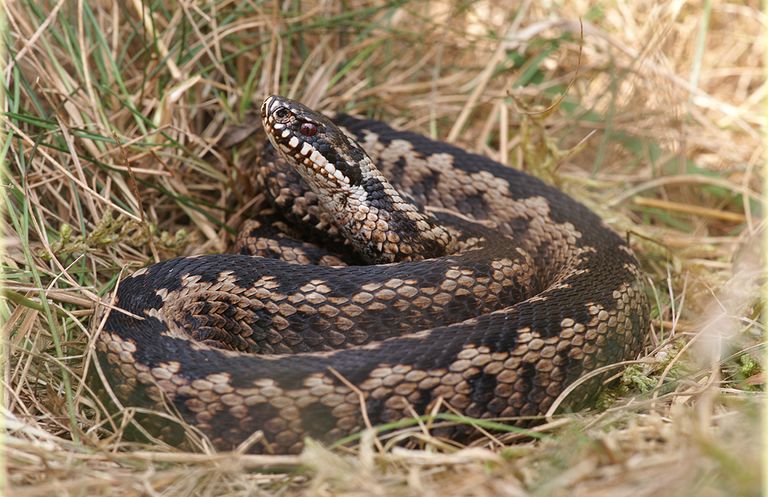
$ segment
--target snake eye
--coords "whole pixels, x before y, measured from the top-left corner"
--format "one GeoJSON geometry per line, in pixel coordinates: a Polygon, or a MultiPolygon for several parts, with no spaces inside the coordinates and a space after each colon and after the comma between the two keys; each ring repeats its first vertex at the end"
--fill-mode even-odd
{"type": "Polygon", "coordinates": [[[302,134],[309,137],[314,136],[317,132],[318,130],[316,125],[312,123],[307,122],[303,123],[302,123],[299,130],[301,134],[302,134]]]}
{"type": "Polygon", "coordinates": [[[280,119],[284,119],[288,117],[290,113],[288,109],[284,107],[279,107],[274,113],[276,117],[280,119]]]}

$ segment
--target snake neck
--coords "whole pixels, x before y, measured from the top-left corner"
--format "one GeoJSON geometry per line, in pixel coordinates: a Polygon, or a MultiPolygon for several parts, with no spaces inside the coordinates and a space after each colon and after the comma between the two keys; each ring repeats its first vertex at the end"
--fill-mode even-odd
{"type": "Polygon", "coordinates": [[[429,214],[421,211],[411,202],[406,200],[384,177],[364,150],[326,117],[298,103],[282,97],[273,96],[266,99],[261,109],[262,119],[267,136],[282,158],[301,175],[311,189],[318,197],[321,207],[329,213],[340,231],[350,242],[359,255],[367,262],[373,264],[420,260],[444,256],[452,251],[454,242],[448,230],[429,214]]]}
{"type": "Polygon", "coordinates": [[[364,259],[371,263],[386,263],[434,258],[443,256],[450,252],[453,240],[449,232],[432,216],[419,210],[414,204],[404,199],[371,163],[361,184],[348,191],[331,192],[319,198],[323,208],[332,213],[336,224],[364,259]]]}

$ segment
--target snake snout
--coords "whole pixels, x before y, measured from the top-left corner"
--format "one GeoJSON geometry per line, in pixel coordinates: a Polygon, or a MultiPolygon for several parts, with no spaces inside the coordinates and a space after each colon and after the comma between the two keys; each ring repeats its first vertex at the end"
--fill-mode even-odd
{"type": "Polygon", "coordinates": [[[281,102],[281,97],[276,95],[269,95],[264,101],[261,107],[261,119],[267,119],[268,115],[275,111],[281,102]]]}

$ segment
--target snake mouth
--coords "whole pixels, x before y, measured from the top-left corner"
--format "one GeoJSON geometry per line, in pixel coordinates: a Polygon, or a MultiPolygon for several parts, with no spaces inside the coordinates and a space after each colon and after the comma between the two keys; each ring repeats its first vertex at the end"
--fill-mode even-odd
{"type": "Polygon", "coordinates": [[[357,185],[363,180],[359,161],[367,157],[360,147],[349,139],[346,135],[325,116],[308,108],[301,104],[281,96],[273,95],[266,98],[261,108],[261,116],[265,131],[270,142],[293,167],[309,181],[324,187],[332,187],[338,189],[357,185]]]}

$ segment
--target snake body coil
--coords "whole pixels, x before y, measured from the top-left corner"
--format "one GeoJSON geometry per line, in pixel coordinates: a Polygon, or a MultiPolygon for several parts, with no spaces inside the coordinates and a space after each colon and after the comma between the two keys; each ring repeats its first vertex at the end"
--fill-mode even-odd
{"type": "MultiPolygon", "coordinates": [[[[261,186],[274,207],[246,226],[238,244],[241,253],[185,257],[162,262],[140,270],[119,284],[116,309],[112,309],[97,342],[98,358],[120,404],[171,410],[206,435],[217,448],[229,450],[260,431],[250,451],[299,452],[307,435],[329,442],[365,428],[366,419],[375,425],[429,412],[436,406],[476,418],[541,416],[568,385],[591,370],[638,355],[649,325],[649,310],[637,263],[626,243],[587,208],[541,181],[481,156],[411,133],[395,131],[383,123],[341,116],[334,121],[347,132],[342,132],[326,117],[286,98],[269,96],[262,108],[262,121],[272,145],[266,147],[259,167],[261,186]],[[313,243],[294,239],[302,233],[313,243]]],[[[579,388],[569,401],[575,407],[589,401],[599,389],[599,376],[579,388]]],[[[157,435],[171,439],[177,434],[172,422],[156,428],[157,435]]],[[[444,428],[443,435],[465,437],[470,427],[444,428]]]]}

